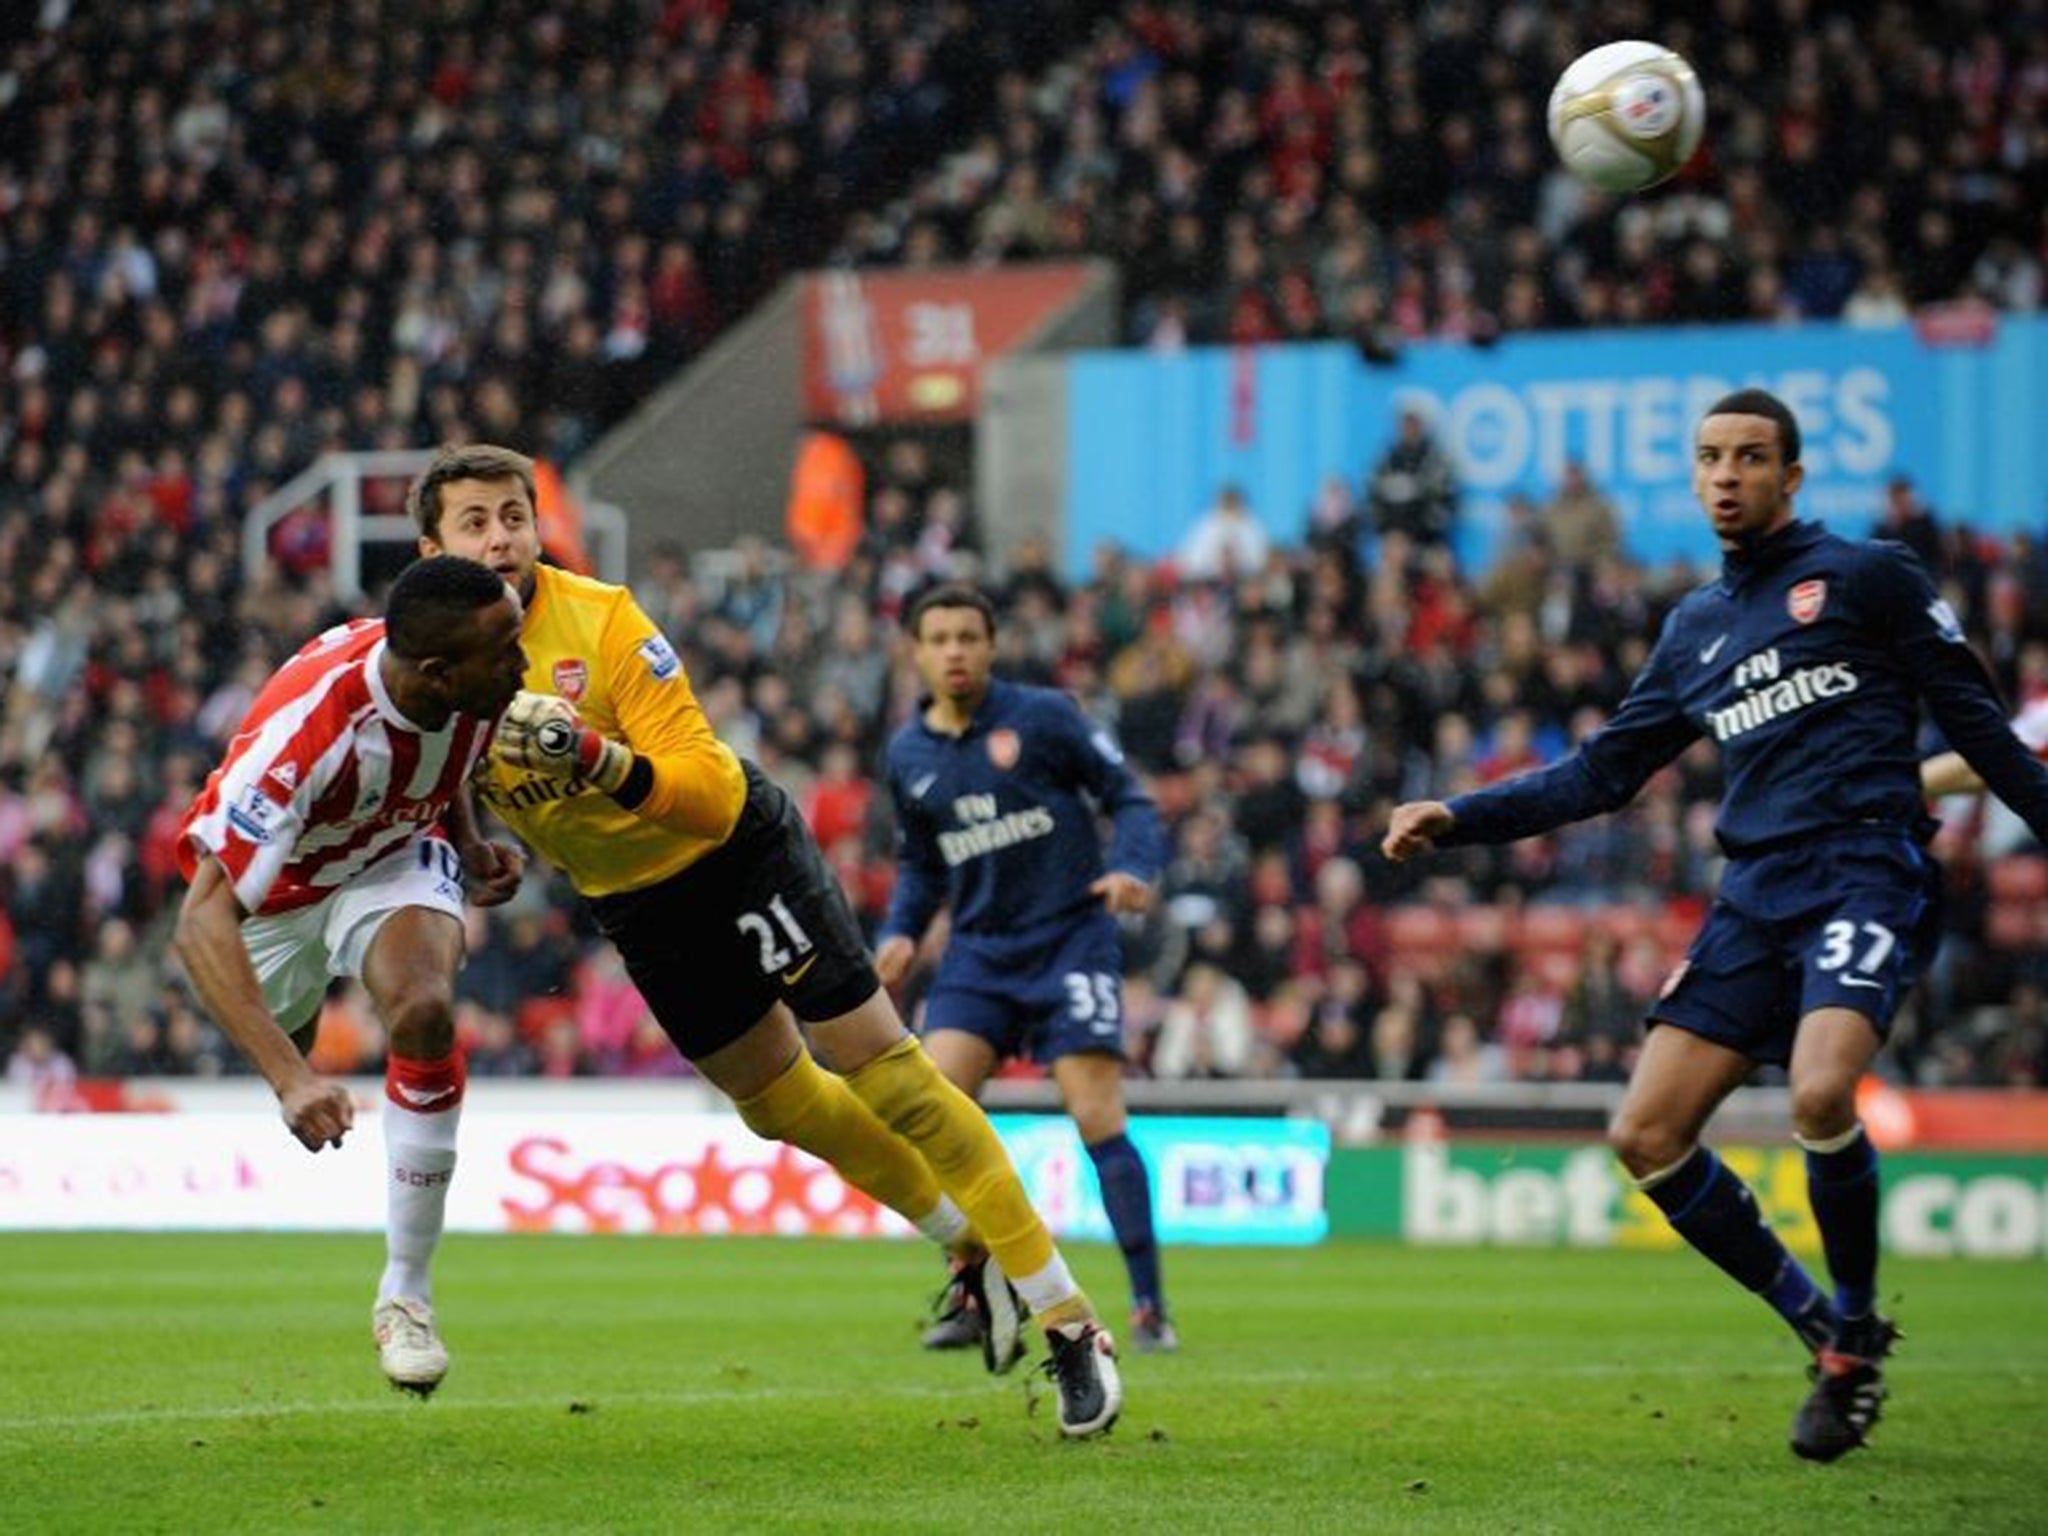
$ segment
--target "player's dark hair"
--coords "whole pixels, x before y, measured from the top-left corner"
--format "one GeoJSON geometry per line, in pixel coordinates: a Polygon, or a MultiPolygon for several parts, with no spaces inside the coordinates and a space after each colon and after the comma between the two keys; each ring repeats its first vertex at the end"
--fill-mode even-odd
{"type": "Polygon", "coordinates": [[[407,493],[406,512],[423,536],[437,540],[441,516],[440,493],[446,484],[465,479],[494,480],[517,479],[525,491],[529,505],[538,511],[534,460],[511,449],[487,444],[441,446],[425,471],[413,483],[407,493]]]}
{"type": "Polygon", "coordinates": [[[413,662],[449,655],[469,617],[505,597],[509,588],[502,577],[480,563],[461,557],[444,555],[420,559],[405,569],[394,584],[386,603],[386,637],[392,653],[413,662]]]}
{"type": "Polygon", "coordinates": [[[1785,403],[1769,391],[1752,387],[1735,391],[1720,398],[1705,412],[1705,416],[1726,415],[1745,415],[1770,419],[1777,425],[1783,464],[1790,465],[1799,462],[1801,454],[1801,433],[1796,417],[1785,403]]]}
{"type": "Polygon", "coordinates": [[[962,582],[944,582],[928,588],[913,601],[905,613],[904,628],[913,639],[918,638],[923,616],[933,609],[973,609],[981,614],[992,638],[997,628],[995,607],[990,598],[978,588],[962,582]]]}

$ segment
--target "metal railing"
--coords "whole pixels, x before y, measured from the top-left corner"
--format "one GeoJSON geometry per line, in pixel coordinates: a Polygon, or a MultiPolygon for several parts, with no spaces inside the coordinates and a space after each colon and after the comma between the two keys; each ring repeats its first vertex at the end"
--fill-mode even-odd
{"type": "MultiPolygon", "coordinates": [[[[365,480],[410,479],[424,470],[433,458],[432,450],[383,450],[327,454],[262,500],[246,517],[242,532],[243,571],[253,573],[269,560],[270,533],[291,514],[309,506],[324,508],[330,535],[330,578],[337,601],[350,606],[361,599],[363,546],[372,542],[412,544],[418,534],[408,517],[365,513],[363,488],[365,480]]],[[[623,510],[609,503],[579,497],[591,555],[603,580],[625,585],[629,571],[628,520],[623,510]]]]}

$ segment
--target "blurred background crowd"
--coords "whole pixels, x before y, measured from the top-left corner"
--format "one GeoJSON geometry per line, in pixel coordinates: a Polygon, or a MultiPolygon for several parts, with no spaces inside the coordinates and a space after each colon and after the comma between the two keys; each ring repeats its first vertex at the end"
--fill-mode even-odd
{"type": "MultiPolygon", "coordinates": [[[[913,265],[1091,253],[1119,264],[1127,340],[1153,346],[1344,336],[1378,358],[1417,338],[1740,317],[1901,324],[1937,305],[2037,309],[2048,242],[2048,26],[2039,2],[1934,6],[1742,0],[1668,7],[1449,1],[1369,23],[1339,4],[668,3],[306,3],[283,17],[248,0],[89,8],[53,0],[0,18],[0,1044],[15,1078],[239,1070],[164,961],[176,821],[269,669],[334,616],[323,522],[287,520],[260,570],[241,567],[242,517],[323,451],[499,439],[568,462],[789,273],[824,262],[913,265]],[[1560,64],[1599,37],[1661,35],[1735,104],[1675,193],[1616,213],[1552,171],[1539,106],[1560,64]]],[[[879,916],[891,882],[889,818],[869,776],[914,693],[893,617],[918,581],[965,572],[998,593],[1010,674],[1069,688],[1118,733],[1170,819],[1175,848],[1158,913],[1130,931],[1132,1059],[1152,1075],[1614,1080],[1715,879],[1713,757],[1690,754],[1625,813],[1541,840],[1392,870],[1372,852],[1388,806],[1550,761],[1613,708],[1675,597],[1704,573],[1634,562],[1611,507],[1579,471],[1518,513],[1495,565],[1460,570],[1445,542],[1459,515],[1456,472],[1419,421],[1386,422],[1387,456],[1327,485],[1298,547],[1265,532],[1299,517],[1219,485],[1176,559],[1145,565],[1103,548],[1085,581],[1062,577],[1043,548],[983,561],[958,441],[870,434],[866,537],[843,570],[796,571],[768,539],[706,569],[679,549],[650,561],[635,590],[676,641],[720,732],[795,791],[865,918],[879,916]]],[[[2046,867],[1994,806],[1944,807],[1951,894],[1944,959],[1901,1023],[1892,1071],[1925,1083],[2048,1079],[2046,867]]],[[[515,905],[474,921],[462,1016],[478,1074],[685,1071],[563,889],[536,878],[515,905]]],[[[1897,483],[1879,527],[1921,551],[2015,701],[2048,692],[2048,554],[2037,540],[1986,541],[1897,483]]],[[[323,1065],[352,1070],[382,1053],[374,1018],[343,990],[322,1033],[323,1065]]]]}

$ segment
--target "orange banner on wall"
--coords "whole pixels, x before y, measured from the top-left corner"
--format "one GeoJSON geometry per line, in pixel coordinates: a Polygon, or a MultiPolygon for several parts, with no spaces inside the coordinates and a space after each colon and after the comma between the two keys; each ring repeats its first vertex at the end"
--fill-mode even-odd
{"type": "Polygon", "coordinates": [[[803,298],[804,413],[813,422],[860,426],[884,423],[946,422],[971,420],[979,405],[983,364],[1022,344],[1080,294],[1090,268],[1076,261],[1001,268],[902,272],[835,271],[807,276],[803,298]]]}
{"type": "Polygon", "coordinates": [[[1873,1078],[1866,1080],[1857,1093],[1858,1114],[1880,1147],[2023,1152],[2048,1152],[2048,1091],[1951,1089],[1936,1091],[1899,1090],[1873,1078]]]}

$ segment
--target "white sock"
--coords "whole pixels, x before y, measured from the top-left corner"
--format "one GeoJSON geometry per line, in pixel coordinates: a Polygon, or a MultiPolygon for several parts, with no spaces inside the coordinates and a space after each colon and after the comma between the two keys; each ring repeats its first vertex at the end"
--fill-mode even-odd
{"type": "Polygon", "coordinates": [[[1847,1130],[1834,1137],[1809,1140],[1795,1134],[1794,1140],[1805,1151],[1824,1155],[1842,1151],[1854,1143],[1865,1131],[1859,1120],[1847,1130]]]}
{"type": "Polygon", "coordinates": [[[1042,1269],[1028,1276],[1009,1276],[1010,1280],[1035,1317],[1079,1294],[1079,1288],[1062,1256],[1056,1249],[1051,1261],[1042,1269]]]}
{"type": "Polygon", "coordinates": [[[1641,1179],[1631,1179],[1632,1187],[1637,1191],[1646,1193],[1666,1182],[1686,1166],[1699,1149],[1697,1144],[1674,1163],[1645,1175],[1641,1179]]]}
{"type": "Polygon", "coordinates": [[[950,1197],[942,1193],[935,1209],[915,1222],[917,1230],[943,1248],[950,1248],[968,1232],[970,1225],[965,1215],[950,1197]]]}
{"type": "Polygon", "coordinates": [[[456,1137],[461,1104],[432,1113],[419,1113],[387,1100],[381,1105],[388,1173],[387,1262],[378,1288],[378,1302],[401,1296],[432,1303],[430,1266],[443,1229],[446,1200],[456,1161],[456,1137]]]}

